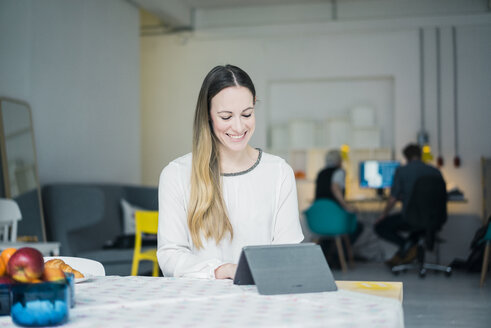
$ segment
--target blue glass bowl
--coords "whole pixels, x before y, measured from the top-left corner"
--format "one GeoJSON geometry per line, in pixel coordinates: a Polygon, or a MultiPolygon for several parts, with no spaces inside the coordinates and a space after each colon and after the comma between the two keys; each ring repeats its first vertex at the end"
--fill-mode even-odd
{"type": "Polygon", "coordinates": [[[69,289],[69,294],[70,308],[73,308],[75,305],[75,278],[73,273],[69,273],[65,272],[65,275],[69,289]]]}
{"type": "Polygon", "coordinates": [[[12,292],[11,315],[13,322],[18,325],[29,327],[50,326],[62,324],[68,321],[70,303],[70,297],[69,284],[66,280],[61,282],[48,282],[32,284],[18,284],[12,285],[12,292]]]}
{"type": "Polygon", "coordinates": [[[11,284],[0,284],[0,316],[6,315],[10,315],[10,311],[11,299],[10,295],[11,291],[11,284]]]}

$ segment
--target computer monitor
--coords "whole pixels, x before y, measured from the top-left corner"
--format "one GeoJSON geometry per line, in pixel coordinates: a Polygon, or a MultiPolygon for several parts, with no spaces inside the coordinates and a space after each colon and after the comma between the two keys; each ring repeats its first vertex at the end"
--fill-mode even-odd
{"type": "Polygon", "coordinates": [[[396,161],[384,161],[370,160],[366,161],[360,162],[359,181],[359,186],[362,188],[370,188],[379,189],[388,188],[392,186],[393,179],[395,171],[400,165],[400,163],[396,161]]]}

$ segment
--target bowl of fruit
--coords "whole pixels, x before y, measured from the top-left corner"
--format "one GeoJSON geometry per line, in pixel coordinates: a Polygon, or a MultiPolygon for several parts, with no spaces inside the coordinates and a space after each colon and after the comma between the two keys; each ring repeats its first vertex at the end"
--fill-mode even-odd
{"type": "Polygon", "coordinates": [[[11,249],[4,255],[5,249],[0,256],[0,296],[5,295],[1,300],[1,305],[9,303],[10,313],[13,322],[18,325],[31,327],[57,325],[62,324],[68,320],[73,291],[70,287],[70,278],[59,268],[45,268],[43,255],[36,249],[29,247],[11,249]]]}

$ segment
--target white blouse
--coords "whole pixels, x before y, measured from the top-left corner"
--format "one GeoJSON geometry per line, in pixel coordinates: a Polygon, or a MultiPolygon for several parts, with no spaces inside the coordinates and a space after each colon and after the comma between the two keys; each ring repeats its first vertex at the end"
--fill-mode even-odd
{"type": "Polygon", "coordinates": [[[222,176],[222,192],[234,234],[232,240],[227,236],[217,245],[214,239],[203,240],[203,249],[195,249],[187,223],[187,213],[190,194],[191,153],[174,160],[165,167],[160,175],[159,188],[159,217],[157,257],[161,269],[165,276],[207,278],[214,279],[214,269],[225,263],[237,263],[243,247],[249,245],[260,245],[298,243],[303,240],[299,217],[297,194],[293,170],[282,158],[261,152],[254,166],[246,171],[234,174],[226,174],[222,176]]]}

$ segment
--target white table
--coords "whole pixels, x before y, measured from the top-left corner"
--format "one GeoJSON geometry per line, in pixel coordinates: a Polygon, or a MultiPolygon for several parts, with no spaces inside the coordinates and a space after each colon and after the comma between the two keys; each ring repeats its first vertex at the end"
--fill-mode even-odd
{"type": "MultiPolygon", "coordinates": [[[[206,280],[150,277],[131,277],[108,276],[95,278],[76,284],[76,306],[70,312],[70,321],[63,327],[226,327],[378,327],[403,328],[403,313],[401,301],[395,299],[342,290],[335,292],[266,296],[258,294],[255,286],[236,286],[229,280],[206,280]]],[[[2,317],[0,321],[0,327],[12,325],[10,317],[2,317]]]]}
{"type": "Polygon", "coordinates": [[[59,256],[60,242],[0,242],[0,251],[9,248],[14,248],[18,249],[24,247],[31,247],[37,249],[45,256],[59,256]]]}

